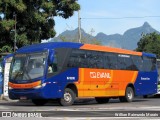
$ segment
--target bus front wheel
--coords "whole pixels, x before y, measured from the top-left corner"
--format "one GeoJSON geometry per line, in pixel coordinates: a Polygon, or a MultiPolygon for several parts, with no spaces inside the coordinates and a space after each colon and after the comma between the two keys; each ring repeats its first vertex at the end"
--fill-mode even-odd
{"type": "Polygon", "coordinates": [[[134,92],[132,87],[127,87],[126,89],[125,96],[121,97],[119,97],[120,101],[123,102],[132,102],[134,97],[134,92]]]}
{"type": "Polygon", "coordinates": [[[58,99],[58,100],[60,104],[60,105],[65,106],[69,106],[73,104],[75,100],[76,96],[73,90],[69,88],[65,88],[64,94],[63,98],[58,99]]]}

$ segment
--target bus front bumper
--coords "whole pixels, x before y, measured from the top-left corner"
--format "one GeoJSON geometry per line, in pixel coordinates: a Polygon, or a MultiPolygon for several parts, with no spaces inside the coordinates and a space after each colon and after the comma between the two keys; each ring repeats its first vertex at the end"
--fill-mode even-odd
{"type": "Polygon", "coordinates": [[[47,86],[35,89],[9,89],[9,98],[14,100],[17,99],[54,99],[61,98],[63,96],[63,92],[62,91],[57,85],[53,84],[48,84],[47,86]]]}
{"type": "Polygon", "coordinates": [[[26,90],[12,89],[13,90],[9,90],[9,98],[13,100],[20,99],[40,99],[44,98],[42,92],[42,90],[40,89],[34,89],[26,90]]]}

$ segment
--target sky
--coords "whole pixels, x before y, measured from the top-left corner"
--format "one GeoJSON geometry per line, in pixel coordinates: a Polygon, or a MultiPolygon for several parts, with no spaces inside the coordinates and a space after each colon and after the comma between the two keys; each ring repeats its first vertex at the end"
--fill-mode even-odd
{"type": "MultiPolygon", "coordinates": [[[[152,27],[159,31],[160,31],[160,11],[159,13],[160,5],[160,0],[78,0],[77,2],[80,4],[81,8],[80,12],[81,22],[81,27],[85,32],[93,35],[94,37],[97,33],[102,32],[108,35],[117,33],[122,34],[128,29],[143,26],[144,22],[148,22],[152,27]]],[[[66,30],[73,30],[77,28],[78,26],[78,12],[74,12],[74,15],[68,19],[64,19],[60,17],[55,17],[55,29],[57,33],[56,36],[58,36],[58,35],[66,30]]]]}

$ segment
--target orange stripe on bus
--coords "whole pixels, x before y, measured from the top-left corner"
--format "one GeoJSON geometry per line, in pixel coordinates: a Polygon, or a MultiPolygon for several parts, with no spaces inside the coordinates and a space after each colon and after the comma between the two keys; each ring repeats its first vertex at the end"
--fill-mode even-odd
{"type": "Polygon", "coordinates": [[[88,96],[92,97],[97,96],[111,96],[115,95],[119,96],[123,96],[125,95],[125,91],[128,84],[130,83],[134,84],[136,80],[138,73],[138,71],[120,70],[99,69],[82,68],[80,68],[79,71],[79,79],[77,83],[76,81],[76,85],[78,90],[78,96],[81,97],[88,96]]]}
{"type": "Polygon", "coordinates": [[[129,50],[122,49],[118,48],[114,48],[106,46],[101,46],[88,44],[84,44],[81,48],[80,46],[80,49],[93,50],[99,51],[110,52],[119,53],[126,54],[130,54],[135,55],[142,56],[142,53],[141,52],[137,52],[129,50]]]}
{"type": "Polygon", "coordinates": [[[137,79],[138,71],[135,71],[132,78],[131,83],[135,83],[136,77],[137,79]]]}
{"type": "Polygon", "coordinates": [[[41,81],[38,81],[36,82],[24,84],[17,84],[9,82],[8,84],[9,86],[10,87],[14,89],[26,89],[33,88],[41,84],[41,81]]]}
{"type": "Polygon", "coordinates": [[[103,89],[96,88],[98,89],[91,89],[93,90],[85,89],[79,89],[79,91],[91,91],[89,92],[98,91],[104,91],[108,90],[117,91],[119,89],[106,88],[101,88],[103,89]]]}

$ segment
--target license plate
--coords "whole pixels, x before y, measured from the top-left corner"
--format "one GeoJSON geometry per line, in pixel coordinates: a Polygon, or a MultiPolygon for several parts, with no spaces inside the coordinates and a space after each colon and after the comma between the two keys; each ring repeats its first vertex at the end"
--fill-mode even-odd
{"type": "Polygon", "coordinates": [[[22,96],[21,95],[20,100],[26,100],[28,98],[24,96],[22,96]]]}

